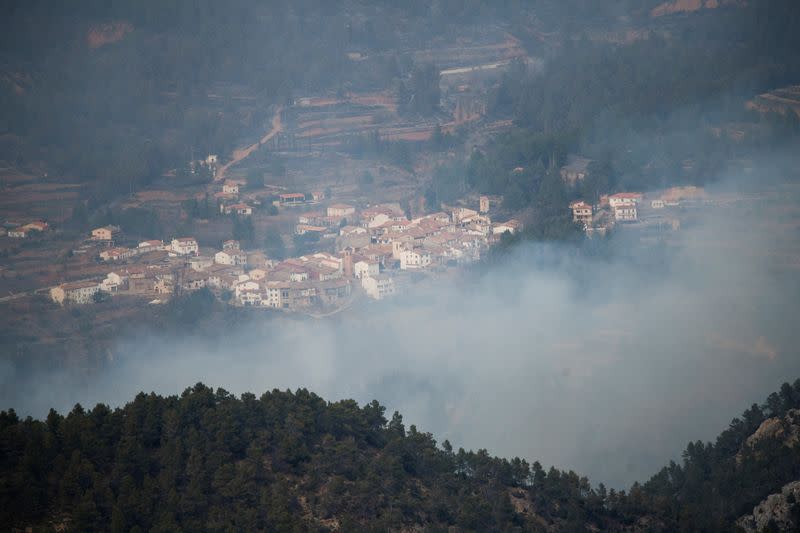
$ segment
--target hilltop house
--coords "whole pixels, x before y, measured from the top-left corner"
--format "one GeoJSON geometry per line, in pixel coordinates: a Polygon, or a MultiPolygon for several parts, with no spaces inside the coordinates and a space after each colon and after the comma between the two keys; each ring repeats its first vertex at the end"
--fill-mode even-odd
{"type": "Polygon", "coordinates": [[[91,239],[101,241],[109,241],[113,239],[120,231],[120,227],[112,225],[108,225],[91,230],[91,239]]]}

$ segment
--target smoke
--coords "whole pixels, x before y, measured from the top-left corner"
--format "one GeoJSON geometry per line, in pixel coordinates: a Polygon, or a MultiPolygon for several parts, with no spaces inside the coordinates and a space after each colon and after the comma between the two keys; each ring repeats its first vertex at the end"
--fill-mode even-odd
{"type": "Polygon", "coordinates": [[[796,229],[773,214],[797,205],[779,190],[765,200],[729,208],[699,208],[693,223],[666,238],[666,243],[644,244],[629,231],[622,231],[604,247],[615,251],[610,257],[579,253],[573,248],[534,243],[520,248],[503,264],[482,273],[413,289],[396,300],[372,304],[323,320],[283,316],[253,320],[234,327],[218,340],[149,332],[121,339],[114,360],[90,378],[63,369],[48,375],[25,375],[7,364],[0,370],[2,405],[41,417],[50,406],[66,411],[75,403],[121,405],[142,390],[174,395],[198,381],[237,393],[304,387],[330,400],[352,397],[363,403],[375,398],[439,440],[449,439],[456,447],[487,448],[492,454],[522,457],[588,475],[592,481],[623,488],[635,480],[644,480],[671,459],[678,459],[688,440],[713,439],[735,415],[800,374],[794,327],[800,292],[792,271],[780,267],[797,254],[796,229]]]}

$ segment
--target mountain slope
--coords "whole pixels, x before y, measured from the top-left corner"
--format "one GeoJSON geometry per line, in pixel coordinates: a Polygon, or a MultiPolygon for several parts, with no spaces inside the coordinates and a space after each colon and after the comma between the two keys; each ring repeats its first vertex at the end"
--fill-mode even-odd
{"type": "Polygon", "coordinates": [[[351,400],[329,403],[305,390],[236,396],[198,384],[179,396],[138,395],[129,405],[113,410],[101,404],[88,411],[78,405],[64,417],[51,410],[45,421],[21,420],[13,410],[0,413],[0,530],[65,528],[70,531],[184,531],[217,530],[257,531],[410,530],[499,531],[725,531],[765,521],[744,516],[771,494],[782,492],[759,506],[776,517],[769,526],[791,525],[799,510],[785,485],[800,478],[800,457],[797,438],[800,380],[770,396],[764,406],[753,406],[712,444],[690,443],[682,465],[671,464],[643,485],[635,484],[628,493],[591,487],[587,478],[517,459],[492,458],[486,451],[454,451],[446,440],[440,448],[430,434],[419,432],[412,424],[407,431],[399,413],[388,420],[377,401],[361,407],[351,400]]]}
{"type": "Polygon", "coordinates": [[[248,393],[237,399],[226,392],[197,385],[176,398],[140,394],[132,403],[113,411],[100,404],[89,412],[78,406],[64,418],[52,411],[45,421],[19,420],[13,412],[2,413],[0,423],[0,529],[65,523],[73,531],[107,530],[118,531],[198,531],[203,529],[253,531],[351,530],[455,526],[461,530],[535,530],[571,522],[610,528],[600,513],[600,503],[586,480],[572,473],[548,472],[518,459],[507,461],[482,452],[454,452],[447,442],[439,449],[431,435],[404,426],[398,414],[388,421],[377,401],[360,408],[354,401],[327,403],[308,391],[266,393],[259,399],[248,393]]]}

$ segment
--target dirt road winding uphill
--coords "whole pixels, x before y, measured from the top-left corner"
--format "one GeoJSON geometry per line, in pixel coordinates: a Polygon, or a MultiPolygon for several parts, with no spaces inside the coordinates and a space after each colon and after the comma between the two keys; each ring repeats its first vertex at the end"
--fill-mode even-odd
{"type": "Polygon", "coordinates": [[[225,175],[228,169],[232,166],[247,158],[262,145],[269,141],[273,137],[282,131],[282,124],[281,115],[283,107],[279,106],[276,110],[271,123],[272,127],[259,141],[246,147],[234,150],[231,160],[227,163],[219,168],[214,181],[221,181],[225,179],[225,175]]]}

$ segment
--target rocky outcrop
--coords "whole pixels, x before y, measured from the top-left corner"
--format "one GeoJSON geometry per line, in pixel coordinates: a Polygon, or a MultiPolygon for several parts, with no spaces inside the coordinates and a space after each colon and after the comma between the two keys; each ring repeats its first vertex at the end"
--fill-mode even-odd
{"type": "Polygon", "coordinates": [[[800,531],[800,481],[795,481],[784,486],[779,493],[770,495],[755,507],[752,514],[743,516],[737,520],[736,524],[748,533],[758,533],[770,527],[769,531],[800,531]]]}
{"type": "Polygon", "coordinates": [[[752,449],[761,441],[767,439],[779,439],[786,446],[791,448],[800,444],[800,409],[792,409],[782,418],[775,417],[764,420],[756,431],[747,438],[742,448],[736,456],[737,464],[741,463],[746,448],[752,449]]]}

